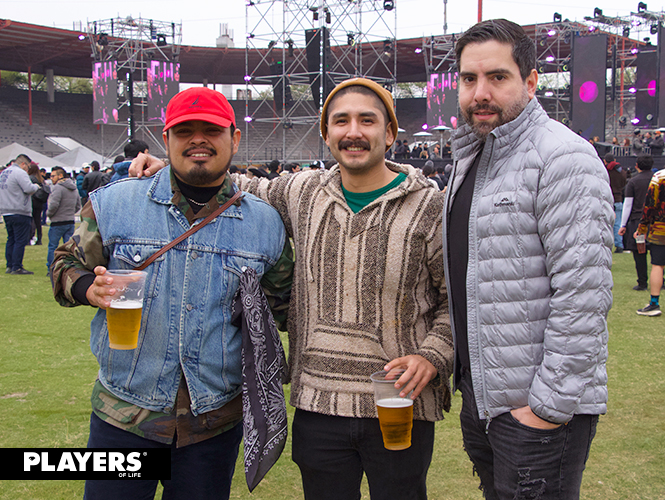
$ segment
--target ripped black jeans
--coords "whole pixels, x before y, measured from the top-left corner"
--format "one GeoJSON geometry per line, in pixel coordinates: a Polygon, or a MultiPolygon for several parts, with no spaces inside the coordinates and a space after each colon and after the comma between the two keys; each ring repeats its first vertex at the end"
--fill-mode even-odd
{"type": "Polygon", "coordinates": [[[485,498],[491,500],[574,500],[579,498],[583,471],[595,433],[598,415],[575,415],[571,421],[553,430],[542,430],[529,427],[516,420],[510,412],[497,416],[491,420],[489,427],[479,417],[469,374],[462,375],[459,385],[463,398],[463,403],[460,418],[465,448],[480,479],[485,498]]]}

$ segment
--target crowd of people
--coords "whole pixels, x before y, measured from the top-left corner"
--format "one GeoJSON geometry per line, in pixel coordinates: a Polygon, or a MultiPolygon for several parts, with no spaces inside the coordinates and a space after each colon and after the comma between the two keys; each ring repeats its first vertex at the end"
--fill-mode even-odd
{"type": "MultiPolygon", "coordinates": [[[[582,476],[600,416],[607,412],[607,315],[612,303],[612,247],[635,250],[639,285],[646,287],[641,235],[646,235],[652,255],[651,303],[639,313],[655,317],[665,261],[665,170],[651,176],[648,157],[638,156],[637,173],[630,178],[611,154],[601,161],[591,144],[548,116],[535,97],[538,81],[534,43],[518,25],[506,20],[489,20],[474,25],[456,42],[459,106],[465,122],[444,149],[400,141],[392,94],[370,79],[354,78],[338,84],[326,98],[320,118],[321,134],[335,161],[304,166],[276,161],[240,171],[230,165],[242,139],[231,106],[221,93],[197,86],[178,93],[168,104],[163,135],[168,161],[153,156],[140,144],[114,165],[116,175],[130,177],[106,184],[97,164],[82,178],[78,189],[62,169],[54,169],[47,213],[51,221],[48,262],[55,298],[63,307],[90,306],[98,308],[91,325],[91,347],[101,367],[92,391],[89,448],[170,448],[171,476],[163,482],[165,497],[228,498],[243,429],[244,374],[240,327],[235,318],[236,291],[249,278],[256,297],[264,297],[273,319],[289,336],[287,379],[295,415],[292,425],[292,458],[300,470],[306,500],[359,499],[362,476],[366,475],[372,499],[427,499],[426,480],[434,450],[435,425],[450,409],[452,392],[462,392],[460,420],[464,445],[486,499],[579,499],[582,476]],[[106,311],[117,291],[107,269],[132,269],[139,266],[149,273],[137,350],[112,351],[107,334],[106,311]],[[412,447],[397,452],[384,448],[369,376],[374,372],[401,369],[394,386],[413,401],[412,447]],[[426,160],[421,170],[401,161],[415,155],[426,160]],[[74,230],[73,214],[80,210],[81,224],[74,230]]],[[[30,159],[22,155],[0,174],[0,207],[8,233],[6,252],[8,274],[30,274],[22,266],[23,249],[29,240],[33,198],[41,184],[29,178],[30,159]]],[[[86,498],[151,498],[158,480],[110,481],[87,480],[86,498]]]]}

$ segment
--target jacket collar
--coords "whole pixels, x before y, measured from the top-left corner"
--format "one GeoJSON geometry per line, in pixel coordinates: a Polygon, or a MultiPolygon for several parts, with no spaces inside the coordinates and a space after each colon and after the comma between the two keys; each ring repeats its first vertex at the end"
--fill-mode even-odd
{"type": "Polygon", "coordinates": [[[547,115],[534,96],[517,118],[492,130],[484,143],[477,137],[469,125],[465,124],[453,133],[452,147],[455,160],[472,157],[485,145],[492,145],[496,153],[513,151],[519,137],[537,123],[548,119],[547,115]]]}

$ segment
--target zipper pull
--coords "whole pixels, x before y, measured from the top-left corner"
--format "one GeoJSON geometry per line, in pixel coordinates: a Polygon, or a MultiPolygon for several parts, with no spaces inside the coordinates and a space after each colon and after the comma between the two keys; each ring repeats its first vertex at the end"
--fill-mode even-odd
{"type": "Polygon", "coordinates": [[[492,419],[490,416],[488,411],[486,410],[484,413],[484,414],[486,418],[486,423],[485,432],[487,435],[489,431],[489,427],[492,419]]]}

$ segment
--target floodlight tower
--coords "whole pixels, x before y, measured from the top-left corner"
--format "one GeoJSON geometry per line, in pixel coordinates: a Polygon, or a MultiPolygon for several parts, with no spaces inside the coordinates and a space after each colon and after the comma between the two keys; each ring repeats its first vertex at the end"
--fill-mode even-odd
{"type": "Polygon", "coordinates": [[[245,141],[245,161],[249,163],[269,156],[283,160],[325,159],[327,153],[318,132],[319,112],[328,94],[335,85],[348,78],[359,76],[371,78],[393,92],[396,81],[396,0],[246,0],[246,14],[245,137],[261,139],[245,141]],[[250,56],[258,55],[259,63],[250,68],[250,56]],[[269,152],[269,146],[280,142],[282,147],[269,152]],[[264,97],[257,101],[250,101],[252,94],[264,97]]]}

